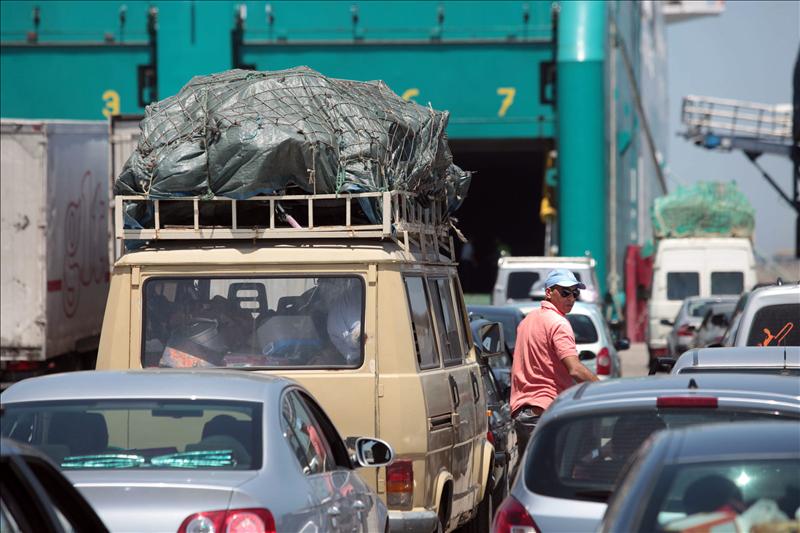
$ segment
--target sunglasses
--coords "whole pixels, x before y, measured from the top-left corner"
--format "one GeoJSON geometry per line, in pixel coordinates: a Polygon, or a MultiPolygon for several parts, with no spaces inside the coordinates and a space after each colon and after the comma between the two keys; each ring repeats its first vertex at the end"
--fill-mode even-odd
{"type": "Polygon", "coordinates": [[[570,296],[576,299],[579,298],[580,290],[576,288],[574,289],[570,289],[559,287],[554,287],[559,293],[562,297],[566,298],[570,296]]]}

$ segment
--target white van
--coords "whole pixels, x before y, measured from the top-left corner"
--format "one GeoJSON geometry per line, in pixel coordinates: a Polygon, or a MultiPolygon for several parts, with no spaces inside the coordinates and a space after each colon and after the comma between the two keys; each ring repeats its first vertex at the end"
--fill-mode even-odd
{"type": "Polygon", "coordinates": [[[684,299],[691,296],[736,295],[750,289],[756,282],[755,261],[751,241],[745,238],[675,238],[661,240],[656,251],[648,310],[647,342],[651,360],[667,355],[667,336],[671,328],[671,322],[677,314],[684,299]]]}

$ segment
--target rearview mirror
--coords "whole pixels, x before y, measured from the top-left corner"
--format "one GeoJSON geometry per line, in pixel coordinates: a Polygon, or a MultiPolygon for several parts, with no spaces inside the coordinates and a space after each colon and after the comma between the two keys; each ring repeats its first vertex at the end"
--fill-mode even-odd
{"type": "Polygon", "coordinates": [[[479,326],[479,351],[479,356],[483,359],[495,356],[504,355],[506,352],[506,346],[503,332],[501,324],[497,322],[488,322],[479,326]]]}
{"type": "Polygon", "coordinates": [[[649,375],[653,375],[660,372],[670,373],[676,362],[676,358],[670,357],[659,357],[655,359],[655,364],[650,367],[649,375]]]}
{"type": "Polygon", "coordinates": [[[387,442],[377,438],[357,437],[347,437],[346,443],[351,454],[351,461],[355,467],[379,467],[386,466],[392,463],[394,459],[394,452],[391,446],[387,442]]]}
{"type": "Polygon", "coordinates": [[[593,351],[585,350],[580,352],[578,356],[579,360],[583,361],[595,359],[596,355],[593,351]]]}
{"type": "Polygon", "coordinates": [[[614,343],[615,347],[615,349],[619,351],[628,350],[630,347],[630,340],[626,337],[619,339],[614,343]]]}
{"type": "Polygon", "coordinates": [[[661,325],[670,326],[674,326],[674,322],[667,319],[661,319],[660,323],[661,325]]]}

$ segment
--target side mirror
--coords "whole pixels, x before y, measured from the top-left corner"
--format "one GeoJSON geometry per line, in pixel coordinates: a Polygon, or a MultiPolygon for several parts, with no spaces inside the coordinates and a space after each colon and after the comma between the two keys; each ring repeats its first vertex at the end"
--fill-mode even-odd
{"type": "Polygon", "coordinates": [[[659,357],[655,359],[655,364],[651,366],[650,370],[649,375],[653,375],[660,372],[670,373],[675,364],[677,360],[676,358],[668,357],[659,357]]]}
{"type": "Polygon", "coordinates": [[[593,351],[585,350],[580,352],[578,356],[579,360],[583,361],[595,359],[596,355],[593,351]]]}
{"type": "Polygon", "coordinates": [[[502,327],[499,322],[488,322],[479,326],[479,356],[484,360],[490,357],[502,355],[506,354],[506,346],[502,327]]]}
{"type": "Polygon", "coordinates": [[[626,337],[619,339],[614,343],[616,350],[620,351],[627,350],[630,348],[630,340],[626,337]]]}
{"type": "Polygon", "coordinates": [[[674,322],[667,319],[661,319],[660,323],[661,325],[670,326],[674,326],[674,322]]]}
{"type": "Polygon", "coordinates": [[[379,467],[386,466],[392,463],[394,459],[394,452],[391,446],[387,442],[377,438],[359,437],[347,437],[346,443],[351,454],[351,462],[354,467],[379,467]]]}

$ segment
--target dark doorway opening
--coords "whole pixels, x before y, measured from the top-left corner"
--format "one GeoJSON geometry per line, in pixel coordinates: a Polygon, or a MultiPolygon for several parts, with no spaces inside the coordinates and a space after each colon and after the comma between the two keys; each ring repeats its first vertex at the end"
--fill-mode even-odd
{"type": "Polygon", "coordinates": [[[474,172],[468,196],[455,215],[458,220],[458,226],[470,243],[466,246],[456,239],[456,252],[459,263],[459,275],[465,293],[491,293],[496,276],[497,260],[503,251],[509,255],[543,255],[545,228],[539,216],[546,156],[553,144],[546,140],[513,139],[509,140],[449,140],[456,165],[474,172]]]}

